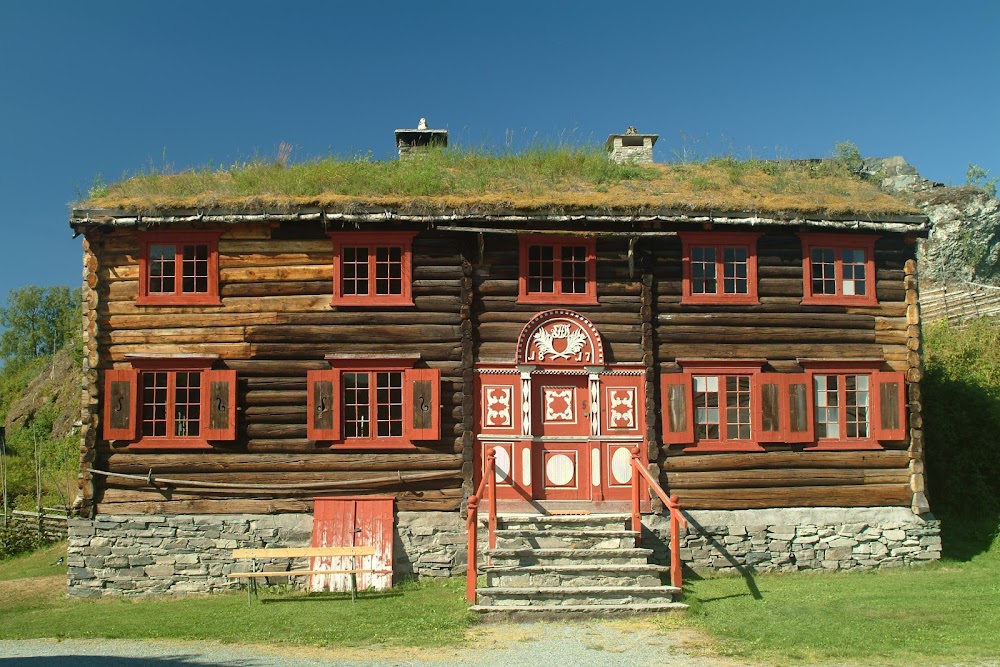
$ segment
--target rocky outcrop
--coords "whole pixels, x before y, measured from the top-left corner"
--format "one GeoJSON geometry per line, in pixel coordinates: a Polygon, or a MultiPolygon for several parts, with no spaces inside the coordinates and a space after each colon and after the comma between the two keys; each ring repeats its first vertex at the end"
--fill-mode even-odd
{"type": "Polygon", "coordinates": [[[7,414],[5,425],[9,433],[30,424],[37,413],[47,406],[53,406],[53,415],[51,432],[47,434],[38,433],[39,437],[63,438],[71,433],[80,418],[80,404],[82,380],[80,364],[74,362],[71,352],[67,348],[53,356],[43,370],[33,378],[17,400],[12,403],[7,414]]]}
{"type": "Polygon", "coordinates": [[[915,168],[907,163],[901,156],[885,158],[868,158],[864,160],[863,172],[869,178],[878,180],[883,189],[903,199],[917,207],[930,218],[933,228],[929,238],[920,242],[921,277],[925,285],[933,283],[950,284],[973,282],[1000,285],[1000,201],[981,188],[968,186],[950,187],[921,177],[915,168]]]}

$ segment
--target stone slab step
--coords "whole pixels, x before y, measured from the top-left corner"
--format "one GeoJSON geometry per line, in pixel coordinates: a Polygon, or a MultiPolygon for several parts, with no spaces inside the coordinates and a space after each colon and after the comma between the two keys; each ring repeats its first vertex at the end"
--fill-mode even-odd
{"type": "Polygon", "coordinates": [[[594,514],[590,515],[499,515],[498,520],[498,527],[506,529],[520,529],[541,530],[580,527],[616,529],[621,530],[632,517],[628,514],[594,514]]]}
{"type": "Polygon", "coordinates": [[[540,587],[557,586],[574,587],[597,586],[657,586],[662,585],[661,575],[669,572],[669,567],[649,564],[624,564],[578,563],[570,565],[488,565],[480,568],[486,575],[487,587],[540,587]]]}
{"type": "Polygon", "coordinates": [[[571,605],[541,605],[535,606],[501,607],[486,605],[472,605],[469,610],[481,613],[523,614],[540,614],[549,613],[558,615],[569,614],[608,615],[627,614],[650,613],[669,611],[684,610],[688,608],[687,604],[676,602],[647,604],[641,603],[619,604],[571,605]]]}
{"type": "Polygon", "coordinates": [[[600,595],[605,593],[652,594],[671,595],[680,593],[682,589],[672,586],[663,585],[659,586],[584,586],[572,588],[558,586],[554,587],[537,586],[519,587],[498,587],[478,588],[477,592],[481,594],[494,595],[526,596],[543,595],[564,596],[585,594],[590,595],[600,595]]]}
{"type": "Polygon", "coordinates": [[[581,529],[524,530],[516,529],[497,530],[496,535],[498,548],[510,549],[527,548],[628,548],[635,546],[636,532],[627,530],[581,529]]]}
{"type": "Polygon", "coordinates": [[[607,564],[636,565],[646,564],[652,553],[652,549],[626,548],[619,547],[607,549],[547,548],[497,549],[485,549],[484,554],[491,557],[493,565],[570,565],[595,561],[607,564]]]}

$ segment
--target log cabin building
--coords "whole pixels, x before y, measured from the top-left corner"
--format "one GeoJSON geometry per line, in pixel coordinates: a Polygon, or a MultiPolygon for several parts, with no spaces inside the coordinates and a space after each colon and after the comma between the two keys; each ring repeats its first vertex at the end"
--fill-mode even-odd
{"type": "MultiPolygon", "coordinates": [[[[503,515],[540,516],[534,547],[583,527],[588,519],[629,513],[635,454],[666,493],[676,497],[688,522],[676,554],[691,570],[873,568],[935,559],[941,542],[925,495],[920,405],[921,347],[915,240],[926,235],[929,223],[897,201],[887,213],[829,213],[792,202],[779,212],[653,205],[623,196],[618,206],[597,207],[569,192],[551,208],[482,203],[422,209],[419,202],[272,206],[250,196],[241,206],[193,208],[170,202],[107,205],[96,199],[72,210],[71,225],[84,245],[85,376],[80,494],[70,533],[70,594],[84,596],[194,592],[233,587],[231,551],[235,547],[376,543],[392,576],[442,576],[466,570],[466,504],[479,486],[487,452],[493,452],[498,509],[503,515]]],[[[643,485],[641,501],[650,563],[666,563],[669,526],[663,504],[643,485]]],[[[648,164],[656,136],[629,132],[607,140],[612,160],[648,164]]],[[[419,159],[421,146],[447,143],[447,132],[421,128],[396,131],[401,159],[419,159]]],[[[524,526],[511,518],[503,531],[522,538],[524,526]]],[[[528,564],[514,542],[512,568],[528,564]]]]}

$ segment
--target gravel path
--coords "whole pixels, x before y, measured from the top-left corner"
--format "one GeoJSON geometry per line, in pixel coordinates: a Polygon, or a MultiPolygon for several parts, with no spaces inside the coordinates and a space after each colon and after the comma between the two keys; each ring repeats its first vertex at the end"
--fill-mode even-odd
{"type": "Polygon", "coordinates": [[[0,642],[0,667],[183,667],[187,666],[246,667],[465,667],[472,665],[479,667],[648,667],[653,664],[674,667],[733,667],[739,663],[712,657],[691,655],[678,647],[687,639],[683,631],[659,634],[647,622],[611,621],[559,622],[524,624],[495,624],[479,626],[472,631],[475,643],[463,648],[427,649],[318,649],[271,646],[239,646],[210,643],[109,640],[29,640],[0,642]]]}

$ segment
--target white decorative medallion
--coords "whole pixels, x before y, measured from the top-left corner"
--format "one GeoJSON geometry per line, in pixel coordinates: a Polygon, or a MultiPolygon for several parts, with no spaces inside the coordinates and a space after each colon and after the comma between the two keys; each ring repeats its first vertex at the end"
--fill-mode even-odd
{"type": "Polygon", "coordinates": [[[543,387],[544,407],[544,419],[546,423],[576,423],[574,407],[575,403],[574,399],[575,393],[574,387],[543,387]]]}
{"type": "Polygon", "coordinates": [[[611,471],[614,481],[620,484],[628,484],[632,478],[631,453],[629,449],[625,447],[620,447],[613,454],[611,460],[611,471]]]}
{"type": "Polygon", "coordinates": [[[511,469],[511,458],[508,450],[504,447],[495,447],[493,451],[495,452],[495,474],[497,483],[505,483],[509,481],[511,469]]]}
{"type": "Polygon", "coordinates": [[[537,351],[539,361],[545,361],[547,356],[552,360],[560,359],[569,360],[577,357],[589,341],[587,333],[579,326],[571,323],[557,322],[548,327],[543,326],[538,328],[533,337],[533,341],[537,351]]]}
{"type": "Polygon", "coordinates": [[[566,486],[574,479],[575,469],[573,460],[567,454],[554,454],[547,459],[546,466],[546,476],[549,483],[555,486],[566,486]]]}
{"type": "Polygon", "coordinates": [[[483,387],[484,426],[490,428],[509,428],[512,424],[512,417],[511,406],[513,391],[513,386],[509,385],[499,386],[487,385],[483,387]]]}
{"type": "Polygon", "coordinates": [[[621,429],[636,429],[635,413],[636,393],[635,388],[608,388],[608,430],[621,429]]]}

